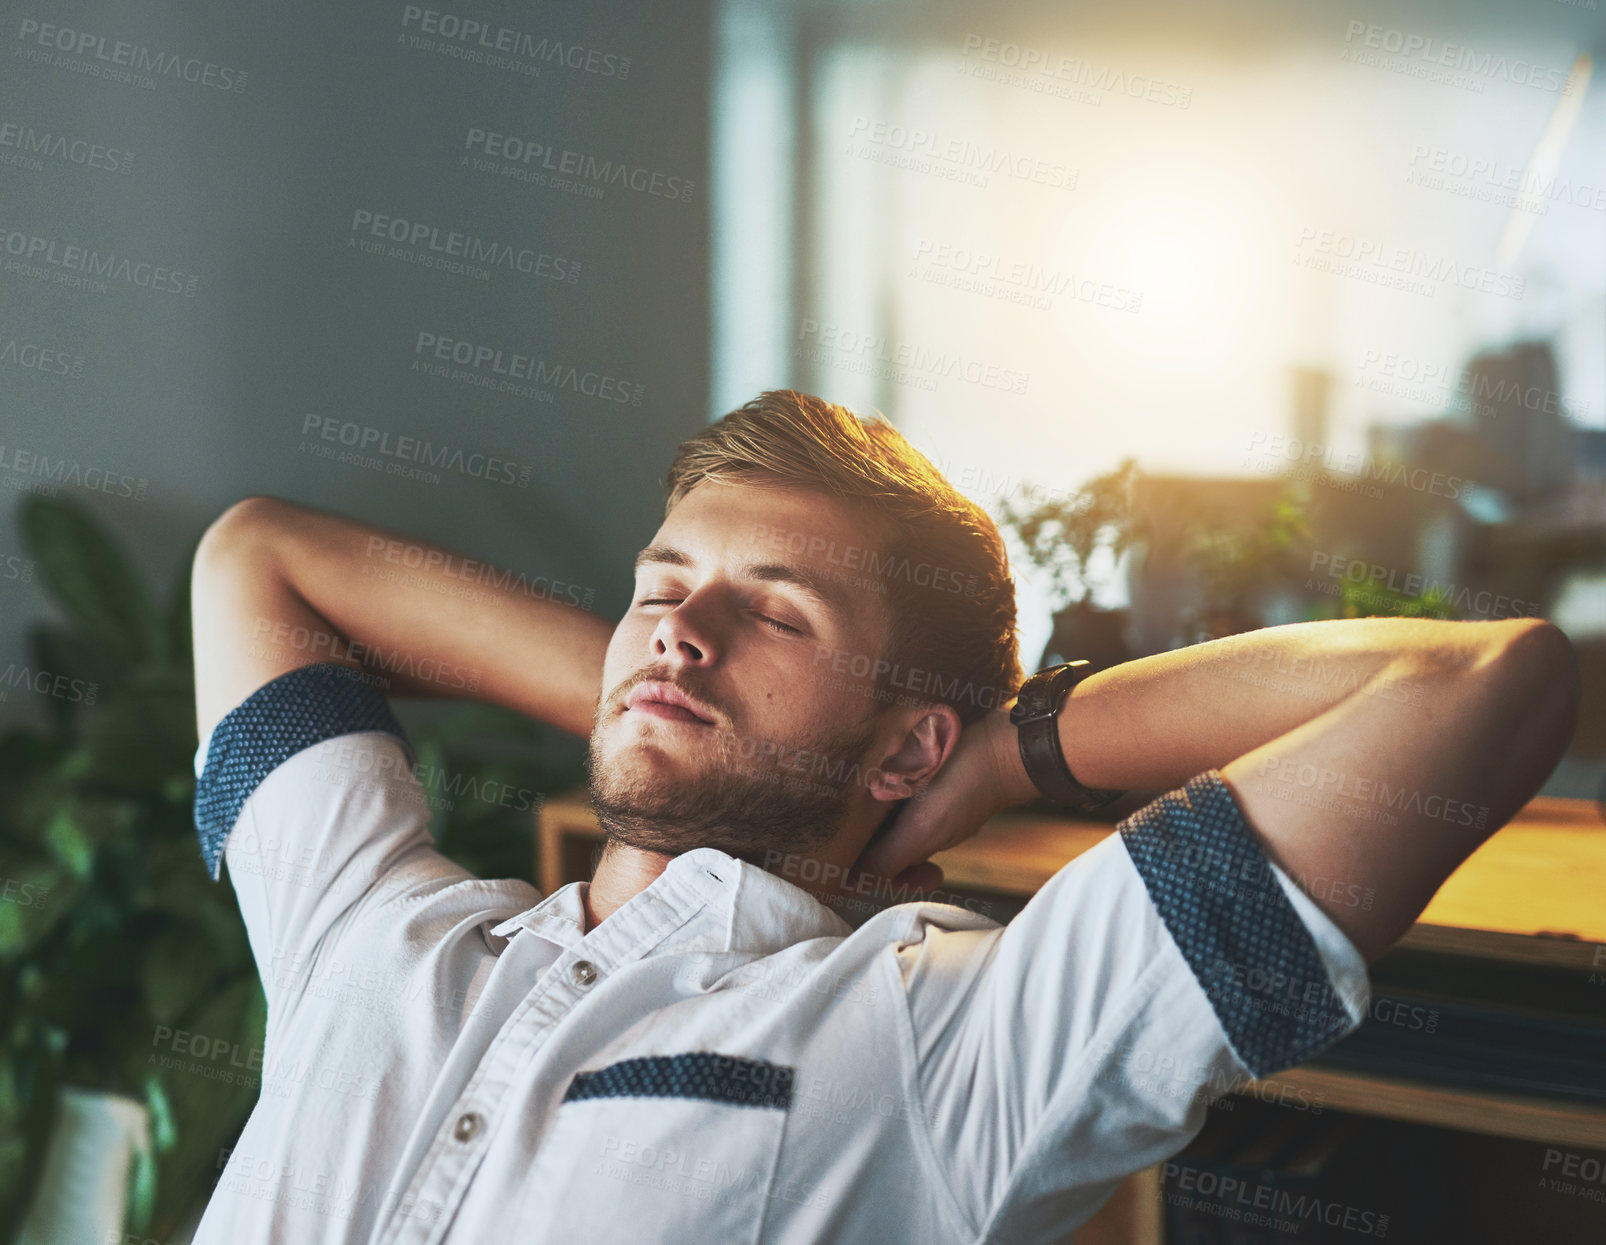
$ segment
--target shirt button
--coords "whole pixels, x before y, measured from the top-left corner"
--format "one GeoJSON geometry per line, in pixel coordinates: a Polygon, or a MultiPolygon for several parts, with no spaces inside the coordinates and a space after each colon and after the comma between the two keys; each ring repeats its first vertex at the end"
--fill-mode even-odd
{"type": "Polygon", "coordinates": [[[478,1113],[470,1112],[459,1117],[454,1130],[454,1137],[460,1141],[467,1142],[477,1135],[483,1123],[482,1117],[478,1113]]]}
{"type": "Polygon", "coordinates": [[[597,969],[590,961],[580,960],[573,963],[570,970],[573,981],[582,987],[591,985],[597,978],[597,969]]]}

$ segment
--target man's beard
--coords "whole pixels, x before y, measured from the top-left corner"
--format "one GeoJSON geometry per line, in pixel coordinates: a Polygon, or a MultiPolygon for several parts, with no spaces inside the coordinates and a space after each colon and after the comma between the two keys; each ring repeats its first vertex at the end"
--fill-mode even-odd
{"type": "Polygon", "coordinates": [[[610,841],[672,856],[705,846],[760,863],[772,852],[809,854],[825,846],[838,832],[855,788],[863,779],[858,765],[874,735],[874,722],[868,718],[843,729],[783,743],[768,751],[752,737],[711,726],[700,744],[710,753],[703,771],[685,776],[659,777],[649,765],[633,766],[626,759],[609,762],[600,754],[598,728],[591,733],[587,764],[589,797],[598,821],[610,841]]]}

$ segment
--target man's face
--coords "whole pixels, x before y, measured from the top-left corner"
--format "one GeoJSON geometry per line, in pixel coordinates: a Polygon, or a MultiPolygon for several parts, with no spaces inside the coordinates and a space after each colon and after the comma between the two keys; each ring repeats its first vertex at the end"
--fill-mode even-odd
{"type": "Polygon", "coordinates": [[[851,808],[872,803],[865,789],[876,757],[891,751],[891,740],[862,681],[831,675],[831,658],[840,653],[881,656],[887,636],[886,599],[873,582],[842,571],[843,550],[876,545],[878,539],[852,512],[821,493],[704,481],[677,504],[638,561],[634,601],[610,640],[589,751],[590,793],[599,820],[612,839],[671,855],[707,845],[753,860],[770,850],[810,852],[830,842],[851,808]]]}

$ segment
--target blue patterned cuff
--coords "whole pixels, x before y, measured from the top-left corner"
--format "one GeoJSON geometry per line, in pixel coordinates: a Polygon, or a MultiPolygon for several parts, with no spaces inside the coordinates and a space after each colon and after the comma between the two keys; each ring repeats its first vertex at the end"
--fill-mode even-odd
{"type": "Polygon", "coordinates": [[[1277,881],[1270,864],[1218,770],[1207,770],[1123,820],[1118,830],[1158,912],[1210,1002],[1238,1058],[1257,1079],[1310,1058],[1354,1028],[1356,1023],[1332,984],[1315,941],[1277,881]]]}
{"type": "Polygon", "coordinates": [[[218,880],[224,845],[247,799],[267,775],[296,753],[328,739],[351,733],[379,730],[398,736],[412,759],[411,748],[404,731],[385,698],[364,673],[338,663],[320,662],[286,672],[260,687],[219,721],[210,736],[202,772],[195,789],[194,814],[203,861],[211,878],[218,880]]]}

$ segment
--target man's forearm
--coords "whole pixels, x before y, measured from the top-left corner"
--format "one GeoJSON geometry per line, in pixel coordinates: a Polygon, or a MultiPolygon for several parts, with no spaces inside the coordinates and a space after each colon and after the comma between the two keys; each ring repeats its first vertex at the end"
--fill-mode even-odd
{"type": "Polygon", "coordinates": [[[258,619],[249,640],[266,645],[291,643],[334,658],[347,657],[384,676],[395,695],[461,696],[507,707],[581,735],[589,731],[611,624],[595,615],[553,599],[550,583],[492,571],[486,564],[402,534],[277,499],[254,498],[244,505],[251,539],[290,588],[330,625],[329,634],[281,636],[274,619],[258,619]]]}
{"type": "MultiPolygon", "coordinates": [[[[1136,661],[1089,678],[1075,688],[1060,716],[1061,741],[1076,777],[1092,787],[1171,789],[1204,770],[1218,769],[1265,851],[1300,885],[1320,880],[1308,893],[1371,963],[1407,930],[1448,876],[1538,790],[1565,750],[1576,720],[1579,691],[1576,659],[1559,629],[1533,619],[1475,622],[1361,618],[1270,628],[1136,661]],[[1350,894],[1365,894],[1371,903],[1351,907],[1350,894]]],[[[1007,791],[1018,798],[1025,769],[1004,748],[998,762],[1007,791]]]]}
{"type": "Polygon", "coordinates": [[[1510,623],[1453,623],[1416,619],[1365,618],[1285,625],[1257,630],[1131,661],[1096,674],[1078,684],[1059,715],[1063,751],[1078,780],[1091,787],[1168,791],[1207,769],[1218,768],[1315,718],[1354,693],[1401,706],[1425,706],[1437,680],[1473,666],[1495,648],[1510,623]]]}

